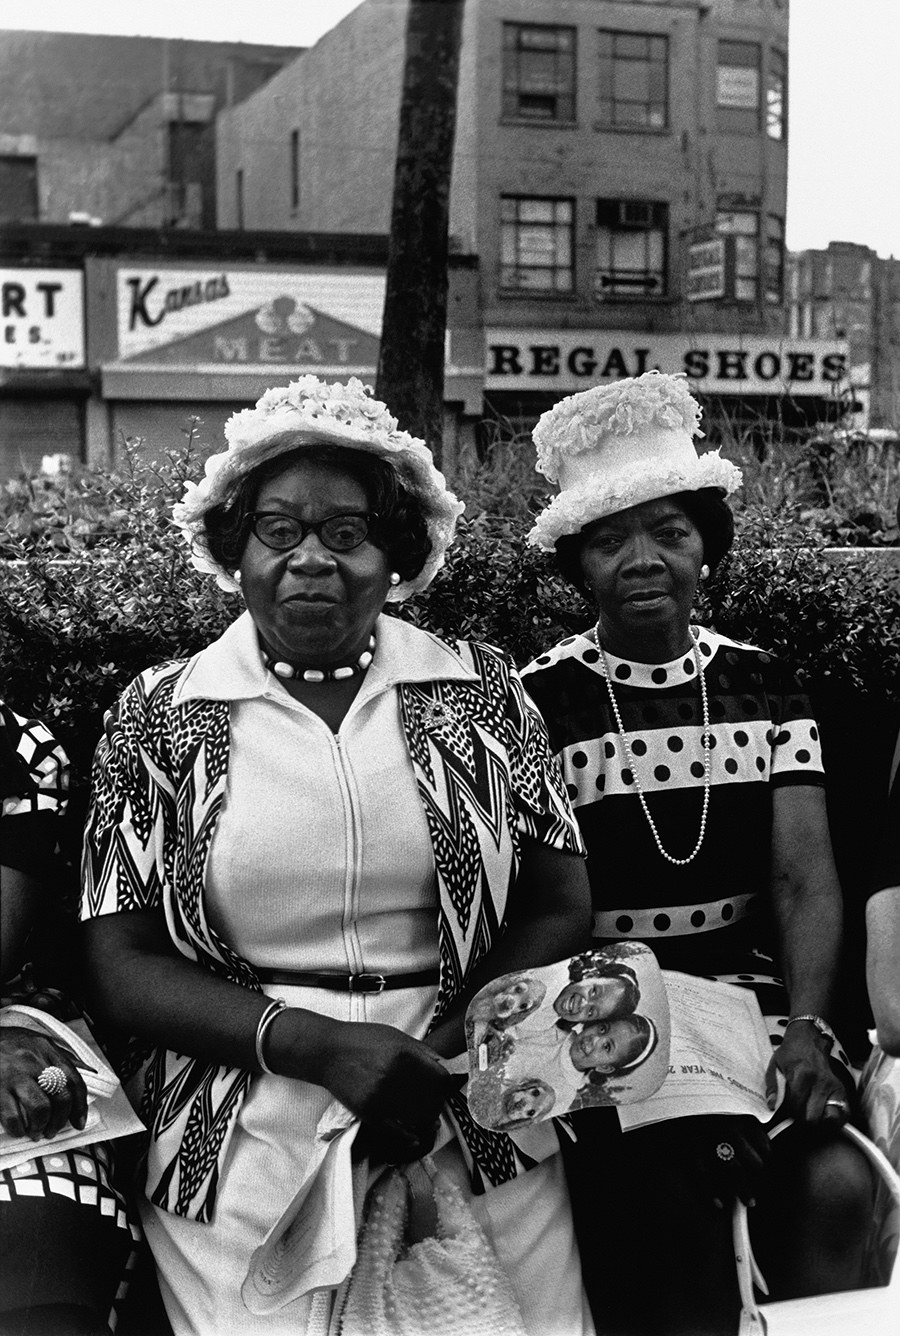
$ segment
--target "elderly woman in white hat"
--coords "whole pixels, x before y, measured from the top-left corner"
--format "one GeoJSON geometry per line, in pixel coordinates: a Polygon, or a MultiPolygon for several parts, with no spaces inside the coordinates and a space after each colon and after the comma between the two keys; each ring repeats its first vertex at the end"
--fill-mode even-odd
{"type": "MultiPolygon", "coordinates": [[[[331,1296],[348,1269],[316,1255],[316,1279],[281,1286],[275,1295],[246,1280],[252,1258],[350,1112],[362,1125],[356,1144],[376,1163],[416,1160],[431,1148],[442,1111],[449,1116],[435,1160],[464,1184],[510,1278],[529,1336],[591,1332],[557,1141],[552,1132],[524,1156],[509,1137],[476,1128],[442,1059],[463,1053],[465,1001],[485,982],[505,972],[558,959],[583,946],[589,935],[589,898],[579,835],[543,727],[509,659],[487,645],[443,642],[381,610],[427,585],[442,563],[461,509],[422,442],[409,436],[357,380],[330,386],[306,376],[232,417],[226,444],[175,512],[200,568],[243,596],[245,610],[219,640],[189,660],[149,668],[123,693],[98,750],[86,840],[83,918],[98,1007],[123,1032],[133,1035],[150,1138],[142,1215],[174,1332],[209,1336],[325,1330],[331,1296]]],[[[339,1255],[354,1245],[353,1205],[339,1202],[323,1233],[350,1229],[339,1255]]]]}
{"type": "Polygon", "coordinates": [[[777,1045],[769,1080],[779,1073],[787,1086],[779,1114],[797,1120],[770,1150],[754,1118],[692,1117],[621,1135],[601,1110],[582,1126],[572,1181],[577,1224],[583,1195],[582,1247],[601,1239],[605,1264],[594,1311],[613,1332],[703,1333],[735,1330],[739,1308],[726,1214],[713,1206],[735,1189],[756,1199],[750,1227],[774,1293],[810,1293],[858,1285],[869,1192],[868,1173],[854,1148],[828,1135],[848,1117],[853,1086],[830,1024],[841,936],[842,900],[830,849],[818,732],[806,699],[788,669],[757,647],[734,642],[690,621],[695,590],[727,552],[734,532],[726,496],[740,484],[740,471],[716,451],[696,452],[700,412],[682,377],[652,372],[571,395],[542,416],[534,433],[540,470],[560,488],[530,533],[530,542],[555,553],[562,571],[596,607],[596,624],[545,652],[522,673],[545,718],[586,845],[594,908],[594,936],[601,943],[640,939],[653,948],[663,967],[754,988],[777,1045]],[[607,1192],[618,1201],[615,1239],[597,1223],[596,1200],[607,1192]]]}

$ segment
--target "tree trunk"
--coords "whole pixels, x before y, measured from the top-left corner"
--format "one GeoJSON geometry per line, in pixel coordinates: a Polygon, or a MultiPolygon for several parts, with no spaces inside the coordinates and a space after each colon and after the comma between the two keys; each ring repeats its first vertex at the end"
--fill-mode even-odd
{"type": "Polygon", "coordinates": [[[464,0],[410,0],[407,22],[405,66],[395,172],[385,300],[376,392],[399,420],[399,426],[425,439],[440,466],[443,429],[444,363],[448,281],[448,221],[456,110],[456,98],[464,0]]]}

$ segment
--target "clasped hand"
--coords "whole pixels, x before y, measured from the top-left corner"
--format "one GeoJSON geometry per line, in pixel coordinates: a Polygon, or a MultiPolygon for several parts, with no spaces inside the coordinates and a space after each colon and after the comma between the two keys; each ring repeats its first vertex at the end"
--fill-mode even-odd
{"type": "Polygon", "coordinates": [[[27,1028],[4,1026],[0,1028],[0,1125],[11,1136],[27,1136],[33,1141],[52,1138],[68,1123],[79,1129],[83,1128],[87,1115],[87,1094],[85,1085],[70,1053],[47,1037],[27,1028]],[[66,1076],[66,1086],[61,1090],[50,1094],[38,1085],[37,1077],[48,1066],[58,1067],[66,1076]]]}
{"type": "Polygon", "coordinates": [[[323,1082],[332,1094],[361,1119],[362,1126],[356,1141],[356,1151],[376,1162],[401,1163],[421,1158],[434,1146],[440,1112],[447,1098],[459,1087],[460,1079],[449,1074],[429,1046],[390,1026],[370,1023],[341,1023],[337,1042],[323,1072],[323,1082]]]}

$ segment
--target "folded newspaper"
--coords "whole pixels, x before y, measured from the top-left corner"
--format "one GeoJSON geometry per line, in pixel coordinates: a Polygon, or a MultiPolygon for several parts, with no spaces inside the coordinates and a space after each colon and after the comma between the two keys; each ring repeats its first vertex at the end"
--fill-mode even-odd
{"type": "Polygon", "coordinates": [[[626,1104],[645,1099],[660,1087],[669,1070],[669,1008],[662,973],[652,951],[641,943],[620,943],[585,952],[559,963],[505,974],[479,990],[467,1009],[466,1028],[470,1078],[467,1093],[471,1115],[483,1128],[513,1133],[546,1118],[584,1108],[626,1104]]]}
{"type": "Polygon", "coordinates": [[[116,1075],[102,1054],[86,1023],[81,1019],[66,1023],[41,1010],[18,1004],[3,1007],[0,1013],[0,1026],[30,1029],[42,1034],[66,1050],[81,1074],[87,1090],[88,1109],[85,1126],[79,1130],[68,1123],[50,1140],[33,1141],[28,1136],[13,1136],[0,1129],[0,1170],[10,1169],[42,1155],[61,1150],[73,1150],[93,1143],[144,1131],[144,1125],[133,1109],[116,1075]]]}
{"type": "MultiPolygon", "coordinates": [[[[767,1100],[766,1075],[774,1051],[756,995],[748,988],[663,970],[671,1017],[670,1055],[664,1079],[658,1089],[638,1102],[619,1109],[618,1115],[623,1131],[660,1121],[697,1114],[721,1113],[750,1114],[765,1122],[773,1116],[767,1100]]],[[[779,1100],[784,1088],[782,1079],[779,1083],[779,1100]]]]}
{"type": "Polygon", "coordinates": [[[319,1120],[313,1146],[302,1172],[297,1192],[263,1241],[254,1251],[241,1291],[243,1304],[252,1314],[270,1314],[304,1294],[336,1288],[347,1276],[356,1260],[357,1206],[361,1203],[367,1164],[365,1160],[355,1169],[352,1162],[352,1143],[359,1129],[359,1121],[338,1101],[332,1101],[319,1120]]]}
{"type": "Polygon", "coordinates": [[[660,969],[650,949],[638,943],[622,943],[585,953],[560,964],[505,975],[483,988],[471,1002],[467,1015],[470,1112],[482,1126],[514,1135],[550,1117],[582,1108],[615,1105],[623,1131],[677,1117],[714,1113],[750,1114],[765,1122],[773,1115],[767,1099],[767,1072],[773,1055],[768,1031],[755,994],[746,988],[660,969]]]}

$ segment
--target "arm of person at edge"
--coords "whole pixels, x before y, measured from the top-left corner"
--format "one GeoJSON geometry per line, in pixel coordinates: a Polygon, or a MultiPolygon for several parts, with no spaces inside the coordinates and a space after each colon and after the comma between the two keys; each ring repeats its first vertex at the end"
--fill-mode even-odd
{"type": "Polygon", "coordinates": [[[866,907],[867,948],[866,963],[867,986],[879,1043],[884,1052],[900,1058],[900,884],[881,889],[871,896],[866,907]]]}
{"type": "MultiPolygon", "coordinates": [[[[828,1019],[834,998],[842,933],[843,901],[832,853],[824,789],[808,785],[776,787],[773,792],[771,894],[779,942],[779,958],[792,1016],[810,1014],[828,1019]]],[[[790,1024],[769,1066],[768,1081],[771,1102],[774,1098],[776,1068],[781,1071],[787,1083],[783,1112],[805,1123],[844,1122],[847,1111],[847,1091],[829,1063],[829,1042],[810,1021],[790,1024]],[[826,1104],[828,1100],[841,1100],[844,1107],[826,1104]]]]}
{"type": "MultiPolygon", "coordinates": [[[[68,1123],[79,1129],[83,1127],[87,1117],[87,1098],[85,1085],[71,1055],[46,1036],[24,1027],[4,1025],[0,1030],[0,1126],[11,1136],[27,1136],[34,1140],[53,1137],[68,1123]],[[51,1094],[44,1091],[37,1083],[38,1074],[47,1066],[58,1066],[66,1077],[65,1089],[51,1094]]],[[[44,888],[39,880],[22,870],[4,865],[0,868],[0,965],[4,984],[14,977],[23,964],[29,933],[39,911],[44,888]]]]}
{"type": "MultiPolygon", "coordinates": [[[[171,942],[162,908],[106,914],[86,921],[82,927],[94,1013],[106,1024],[174,1051],[227,1067],[260,1072],[255,1045],[257,1028],[272,999],[215,975],[179,953],[171,942]]],[[[394,1162],[421,1156],[423,1142],[431,1143],[442,1105],[458,1084],[427,1045],[393,1027],[376,1023],[338,1021],[305,1008],[291,1007],[277,1015],[265,1034],[264,1056],[271,1072],[320,1085],[367,1125],[381,1156],[394,1162]]]]}
{"type": "Polygon", "coordinates": [[[466,1049],[464,1022],[467,1004],[479,989],[502,974],[556,962],[589,948],[591,941],[591,896],[584,858],[579,854],[562,852],[530,838],[523,838],[520,864],[503,935],[477,965],[452,1007],[428,1036],[426,1042],[443,1057],[454,1057],[466,1049]]]}

